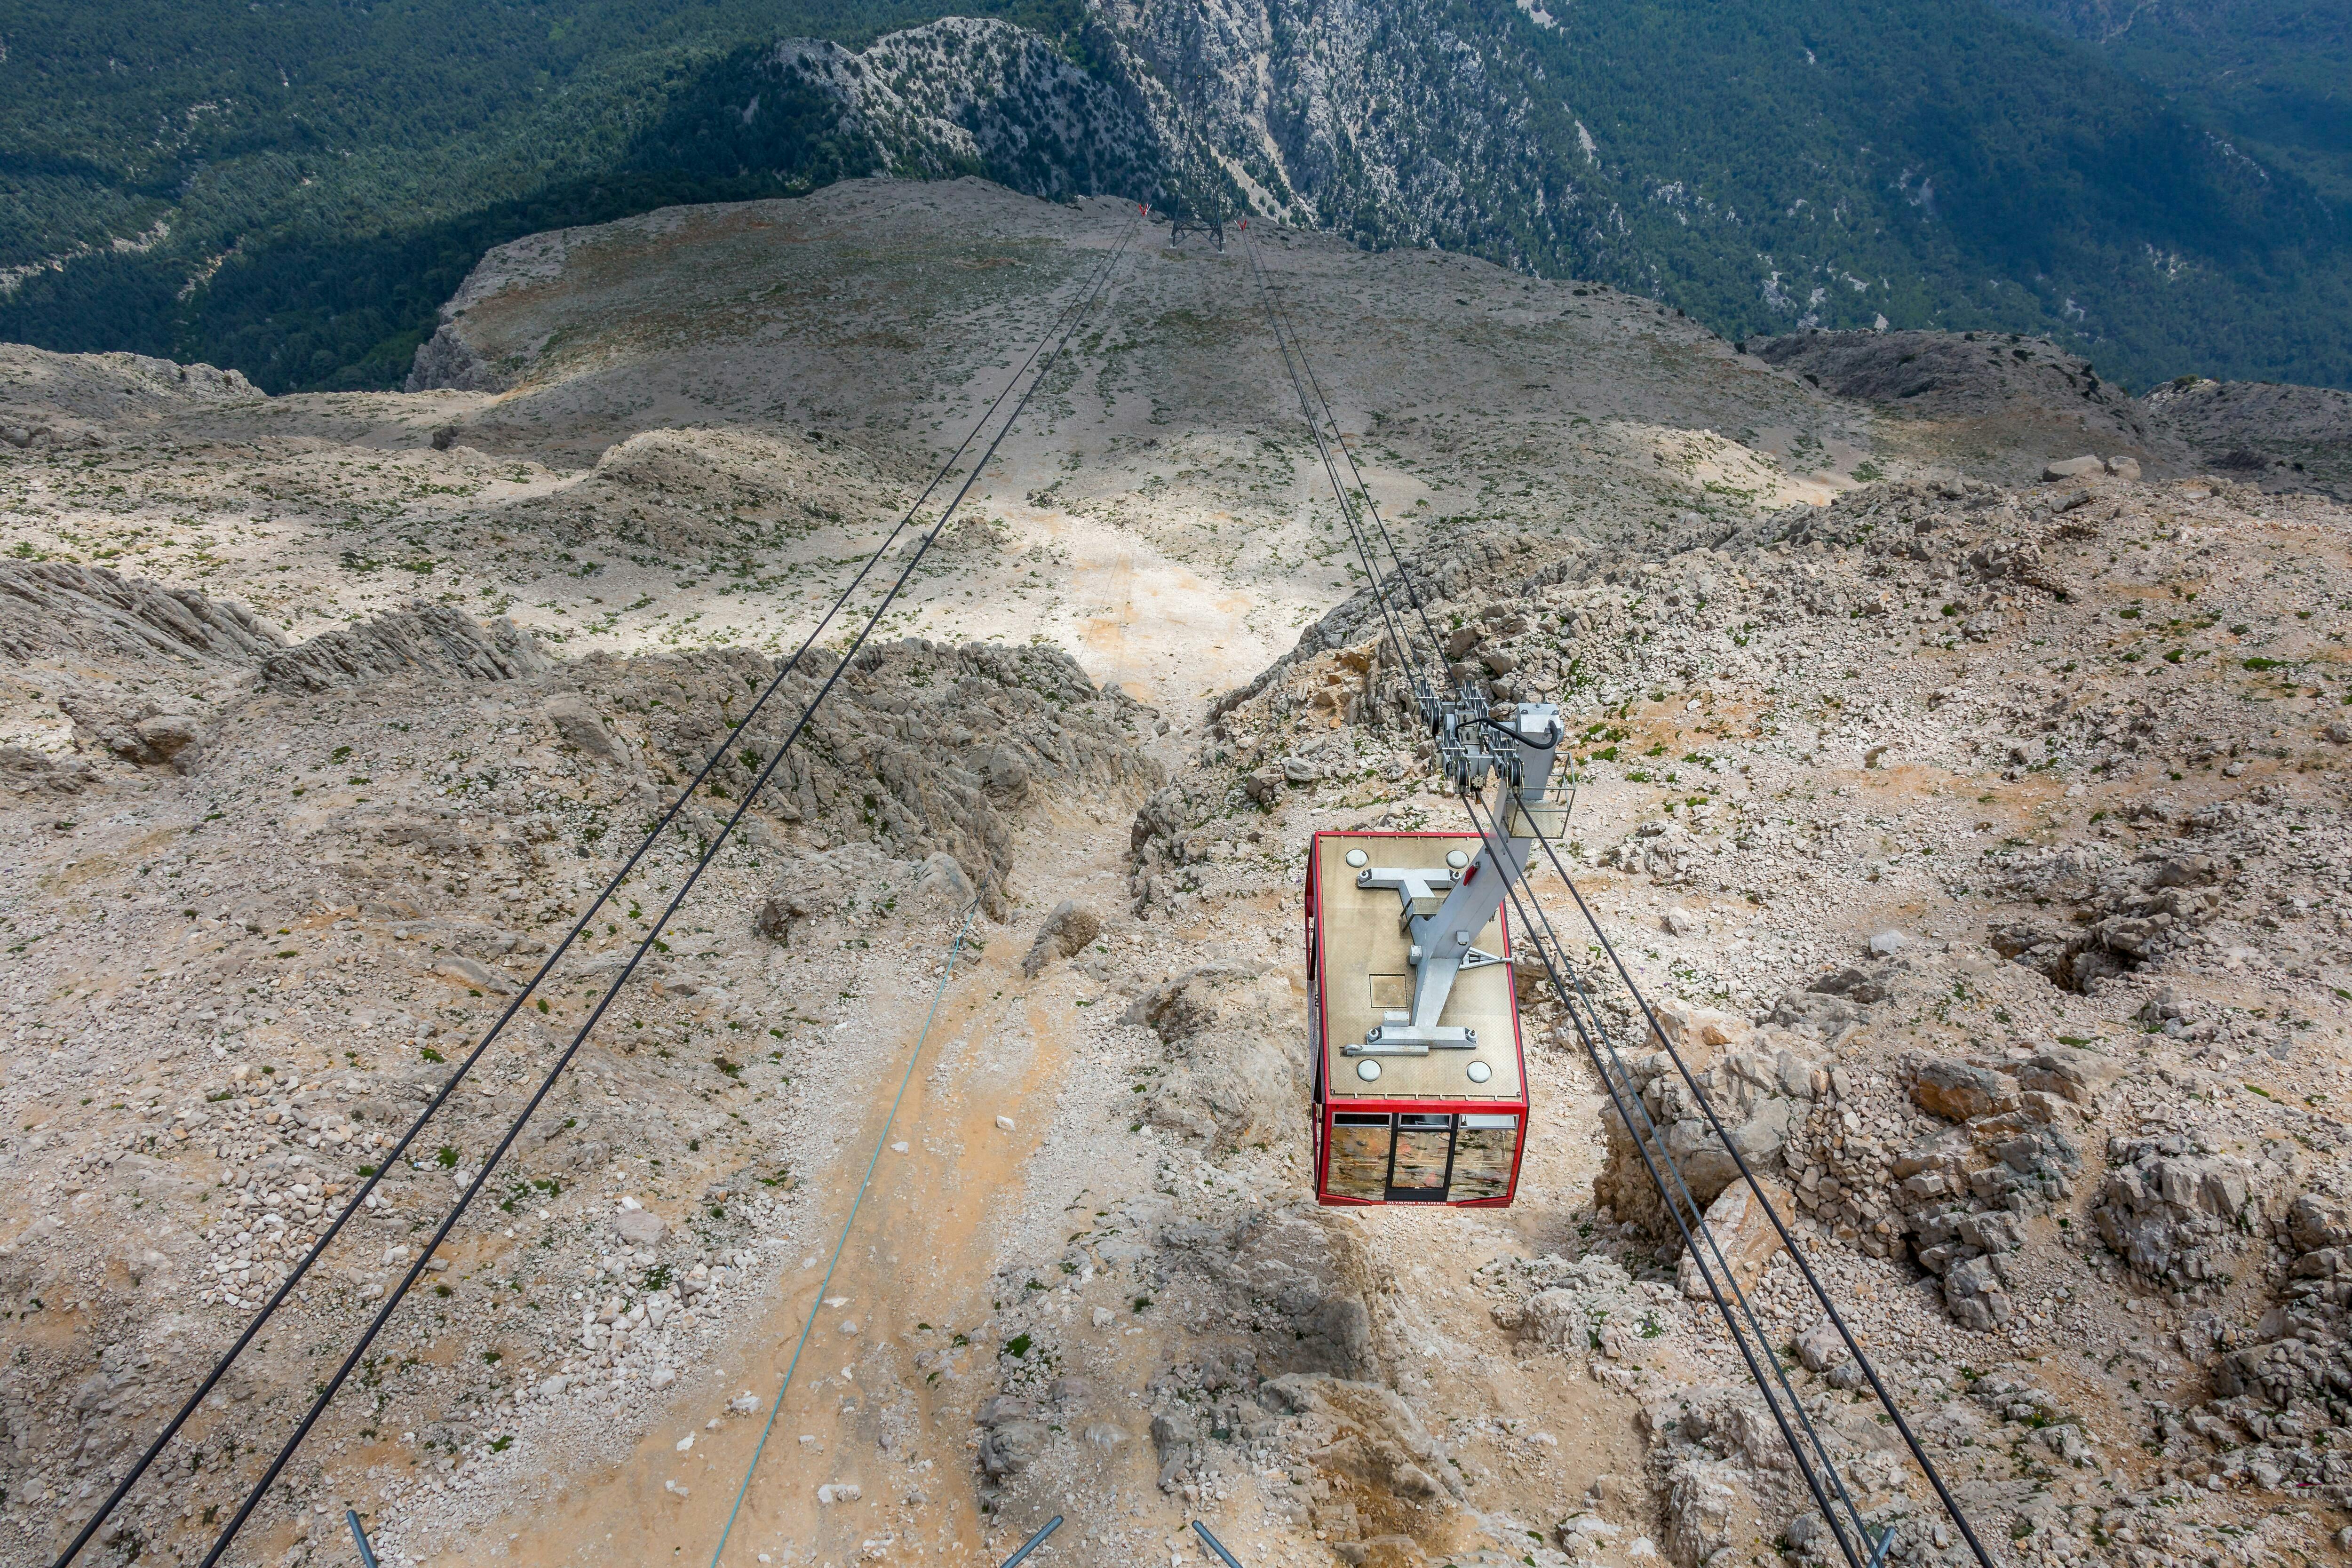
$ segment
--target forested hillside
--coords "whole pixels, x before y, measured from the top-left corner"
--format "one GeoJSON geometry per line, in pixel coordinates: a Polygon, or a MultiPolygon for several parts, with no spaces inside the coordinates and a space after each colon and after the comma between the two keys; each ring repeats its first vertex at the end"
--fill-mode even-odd
{"type": "Polygon", "coordinates": [[[2352,6],[2304,0],[1997,0],[2001,8],[2093,47],[2105,61],[2167,91],[2180,108],[2207,120],[2256,158],[2299,174],[2337,204],[2352,200],[2352,6]]]}
{"type": "Polygon", "coordinates": [[[1643,291],[1728,333],[1888,324],[2045,332],[2135,388],[2183,373],[2352,385],[2352,228],[2327,169],[2215,133],[2208,110],[2103,63],[2095,49],[1979,1],[1656,0],[1552,10],[1534,0],[1006,0],[952,11],[1000,15],[1037,36],[950,30],[872,45],[947,12],[939,0],[530,4],[135,7],[29,0],[0,60],[0,336],[65,349],[128,348],[235,366],[272,390],[397,384],[443,300],[483,249],[524,233],[677,203],[790,194],[851,174],[984,174],[1036,195],[1191,193],[1344,234],[1368,246],[1433,245],[1643,291]],[[776,47],[794,37],[870,53],[776,47]],[[1212,177],[1171,180],[1181,162],[1212,177]]]}

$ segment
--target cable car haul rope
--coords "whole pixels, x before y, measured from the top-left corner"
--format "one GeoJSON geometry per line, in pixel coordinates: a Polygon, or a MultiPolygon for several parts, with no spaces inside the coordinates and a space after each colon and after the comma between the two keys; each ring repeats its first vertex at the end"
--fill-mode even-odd
{"type": "MultiPolygon", "coordinates": [[[[1573,800],[1558,707],[1538,702],[1491,710],[1482,690],[1446,679],[1443,647],[1246,222],[1238,226],[1263,312],[1378,614],[1381,639],[1464,807],[1465,826],[1455,833],[1318,833],[1309,850],[1305,893],[1315,1117],[1314,1181],[1319,1202],[1508,1205],[1515,1194],[1531,1106],[1514,984],[1514,942],[1537,958],[1849,1568],[1875,1568],[1895,1539],[1894,1526],[1864,1515],[1640,1095],[1614,1037],[1540,899],[1532,879],[1541,856],[1573,903],[1981,1568],[1993,1561],[1559,859],[1556,846],[1573,800]]],[[[911,527],[921,541],[515,1119],[257,1479],[201,1561],[218,1563],[796,742],[1102,299],[1143,219],[1139,208],[1042,338],[699,771],[54,1563],[68,1568],[142,1478],[911,527]],[[923,508],[962,473],[927,529],[917,523],[923,508]]]]}
{"type": "Polygon", "coordinates": [[[1470,1193],[1458,1192],[1465,1144],[1509,1114],[1528,1113],[1524,1087],[1499,1097],[1475,1019],[1496,1012],[1493,995],[1478,996],[1477,972],[1491,963],[1502,969],[1512,1057],[1518,1051],[1516,1012],[1508,1011],[1509,913],[1571,1023],[1814,1502],[1850,1568],[1876,1568],[1895,1542],[1895,1524],[1864,1515],[1640,1094],[1618,1046],[1536,891],[1529,871],[1538,848],[1652,1034],[1664,1049],[1942,1506],[1981,1568],[1993,1568],[1990,1556],[1686,1062],[1674,1045],[1556,852],[1570,799],[1557,745],[1566,729],[1553,704],[1516,704],[1507,718],[1491,711],[1480,691],[1445,679],[1442,642],[1362,478],[1244,222],[1239,226],[1268,324],[1371,594],[1382,632],[1468,818],[1469,836],[1318,833],[1309,853],[1306,892],[1318,1198],[1326,1202],[1508,1202],[1474,1179],[1494,1159],[1491,1149],[1473,1147],[1470,1193]],[[1388,1060],[1414,1064],[1417,1111],[1342,1092],[1350,1060],[1359,1083],[1379,1082],[1388,1060]],[[1395,930],[1338,903],[1340,895],[1393,892],[1395,930]],[[1466,1060],[1460,1082],[1426,1066],[1443,1055],[1466,1060]],[[1412,648],[1411,622],[1390,600],[1402,597],[1427,639],[1425,651],[1412,648]],[[1437,866],[1414,863],[1417,847],[1457,843],[1437,866]],[[1348,1027],[1374,1011],[1380,1018],[1355,1039],[1348,1027]]]}
{"type": "Polygon", "coordinates": [[[821,637],[935,495],[962,466],[962,478],[887,588],[856,628],[827,675],[638,944],[446,1215],[311,1404],[201,1561],[206,1568],[217,1563],[483,1188],[496,1168],[711,864],[872,632],[897,600],[1097,302],[1142,221],[1139,207],[1072,300],[1053,314],[1048,328],[996,396],[747,710],[544,962],[393,1146],[320,1237],[58,1556],[54,1568],[68,1568],[340,1234],[431,1120],[666,831],[722,759],[737,754],[745,732],[810,654],[821,637]],[[976,459],[965,465],[964,457],[992,422],[997,426],[976,459]]]}

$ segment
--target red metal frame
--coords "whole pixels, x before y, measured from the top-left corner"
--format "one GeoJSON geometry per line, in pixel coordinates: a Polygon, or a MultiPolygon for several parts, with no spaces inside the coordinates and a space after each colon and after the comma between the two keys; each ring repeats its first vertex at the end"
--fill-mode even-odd
{"type": "MultiPolygon", "coordinates": [[[[1322,952],[1323,931],[1318,921],[1319,858],[1324,837],[1425,839],[1460,839],[1459,834],[1323,830],[1312,835],[1306,873],[1304,923],[1315,1025],[1313,1089],[1315,1194],[1318,1205],[1386,1207],[1390,1201],[1336,1196],[1326,1190],[1333,1115],[1337,1113],[1322,1072],[1328,1059],[1328,1011],[1322,1005],[1322,986],[1327,972],[1322,952]]],[[[1351,1113],[1515,1114],[1520,1119],[1509,1181],[1505,1193],[1496,1197],[1398,1205],[1437,1207],[1504,1207],[1513,1203],[1530,1131],[1530,1101],[1515,984],[1508,994],[1513,1042],[1519,1070],[1520,1095],[1516,1101],[1445,1100],[1350,1100],[1344,1108],[1351,1113]]],[[[1498,910],[1505,960],[1511,958],[1508,910],[1498,910]]]]}

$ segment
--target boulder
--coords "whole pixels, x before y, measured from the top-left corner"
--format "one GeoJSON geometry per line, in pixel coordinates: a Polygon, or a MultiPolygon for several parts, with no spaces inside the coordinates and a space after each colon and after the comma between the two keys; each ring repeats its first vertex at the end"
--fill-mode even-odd
{"type": "Polygon", "coordinates": [[[1035,1463],[1055,1436],[1050,1427],[1028,1414],[1028,1408],[1007,1399],[992,1399],[981,1408],[981,1468],[992,1481],[1007,1481],[1035,1463]],[[1001,1405],[992,1412],[989,1405],[1001,1405]]]}
{"type": "Polygon", "coordinates": [[[1022,966],[1025,977],[1034,979],[1054,957],[1069,958],[1078,954],[1101,933],[1100,919],[1070,900],[1064,900],[1055,906],[1042,924],[1022,966]]]}
{"type": "Polygon", "coordinates": [[[1944,1293],[1947,1309],[1960,1326],[1987,1331],[2006,1325],[2012,1313],[2011,1302],[1995,1260],[1989,1257],[1978,1257],[1953,1265],[1944,1275],[1944,1293]]]}
{"type": "Polygon", "coordinates": [[[656,1247],[667,1234],[668,1226],[659,1215],[645,1208],[625,1208],[614,1215],[607,1223],[620,1239],[637,1248],[656,1247]]]}
{"type": "Polygon", "coordinates": [[[1954,1058],[1937,1058],[1923,1063],[1915,1075],[1910,1090],[1911,1098],[1922,1110],[1948,1121],[1960,1122],[2016,1109],[2020,1102],[2020,1082],[2007,1074],[1954,1058]]]}
{"type": "Polygon", "coordinates": [[[2095,1109],[2124,1075],[2124,1065],[2112,1059],[2071,1047],[2053,1046],[2038,1052],[2018,1071],[2017,1081],[2022,1089],[2053,1094],[2082,1107],[2095,1109]]]}
{"type": "Polygon", "coordinates": [[[616,755],[613,737],[594,708],[577,693],[560,693],[549,700],[542,709],[562,744],[572,746],[594,758],[606,761],[616,755]]]}
{"type": "Polygon", "coordinates": [[[2106,466],[2100,458],[2093,455],[2084,455],[2074,458],[2051,460],[2043,468],[2042,477],[2045,481],[2059,481],[2099,474],[2106,471],[2106,466]]]}
{"type": "MultiPolygon", "coordinates": [[[[1750,1185],[1736,1180],[1708,1205],[1704,1221],[1706,1236],[1693,1238],[1704,1249],[1709,1236],[1715,1246],[1698,1254],[1686,1247],[1678,1268],[1677,1282],[1686,1299],[1709,1300],[1707,1274],[1712,1272],[1720,1289],[1722,1268],[1726,1263],[1742,1292],[1754,1289],[1772,1258],[1781,1250],[1782,1239],[1750,1185]]],[[[1788,1194],[1770,1182],[1761,1183],[1769,1203],[1785,1219],[1796,1212],[1788,1194]]]]}
{"type": "Polygon", "coordinates": [[[1794,1347],[1800,1362],[1809,1370],[1818,1373],[1826,1372],[1850,1359],[1851,1352],[1835,1326],[1825,1317],[1796,1337],[1794,1347]]]}

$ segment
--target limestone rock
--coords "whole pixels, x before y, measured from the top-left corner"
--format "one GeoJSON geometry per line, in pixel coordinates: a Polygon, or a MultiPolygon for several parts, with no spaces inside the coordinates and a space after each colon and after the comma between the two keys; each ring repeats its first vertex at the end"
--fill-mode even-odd
{"type": "Polygon", "coordinates": [[[278,651],[284,641],[242,605],[212,598],[195,590],[167,587],[101,568],[51,562],[0,562],[0,653],[14,660],[33,660],[65,650],[139,658],[156,656],[193,663],[214,660],[249,661],[278,651]]]}
{"type": "Polygon", "coordinates": [[[621,1240],[635,1247],[651,1247],[658,1245],[669,1231],[667,1222],[651,1211],[644,1208],[626,1208],[614,1215],[607,1223],[621,1240]]]}
{"type": "MultiPolygon", "coordinates": [[[[1710,1300],[1706,1275],[1714,1274],[1717,1289],[1725,1289],[1722,1276],[1725,1264],[1743,1292],[1754,1289],[1772,1258],[1782,1249],[1782,1240],[1752,1188],[1744,1181],[1734,1181],[1709,1205],[1705,1215],[1706,1236],[1693,1237],[1700,1251],[1685,1248],[1678,1267],[1677,1282],[1685,1297],[1694,1300],[1710,1300]],[[1713,1248],[1706,1245],[1711,1236],[1713,1248]]],[[[1771,1205],[1786,1220],[1796,1212],[1787,1192],[1769,1181],[1760,1183],[1771,1205]]]]}
{"type": "Polygon", "coordinates": [[[450,605],[418,602],[403,610],[325,634],[262,659],[263,682],[279,689],[317,692],[401,673],[423,673],[488,681],[511,679],[547,669],[548,662],[528,634],[503,618],[485,626],[450,605]]]}
{"type": "Polygon", "coordinates": [[[1738,1468],[1727,1461],[1691,1458],[1677,1463],[1671,1471],[1667,1488],[1665,1542],[1668,1559],[1681,1568],[1696,1568],[1730,1546],[1742,1519],[1753,1512],[1754,1505],[1738,1468]]]}
{"type": "Polygon", "coordinates": [[[1052,1436],[1047,1424],[1036,1418],[1028,1404],[1002,1394],[984,1400],[975,1418],[983,1434],[977,1460],[991,1481],[998,1484],[1025,1471],[1041,1457],[1052,1436]]]}
{"type": "Polygon", "coordinates": [[[2036,1053],[2018,1072],[2016,1081],[2025,1089],[2053,1093],[2078,1106],[2095,1109],[2124,1075],[2123,1064],[2107,1058],[2070,1047],[2053,1046],[2036,1053]]]}
{"type": "Polygon", "coordinates": [[[1795,1338],[1794,1345],[1799,1360],[1810,1371],[1822,1373],[1851,1359],[1850,1350],[1834,1324],[1824,1317],[1795,1338]]]}
{"type": "Polygon", "coordinates": [[[1635,1354],[1645,1342],[1664,1339],[1671,1333],[1671,1317],[1662,1313],[1619,1263],[1597,1254],[1571,1261],[1551,1254],[1503,1272],[1534,1289],[1523,1299],[1508,1294],[1489,1310],[1497,1326],[1554,1351],[1599,1353],[1613,1361],[1635,1354]]]}
{"type": "Polygon", "coordinates": [[[2042,479],[2047,481],[2059,481],[2105,472],[2105,464],[2096,456],[2085,455],[2070,458],[2054,459],[2048,463],[2042,471],[2042,479]]]}
{"type": "Polygon", "coordinates": [[[1320,1374],[1292,1373],[1263,1384],[1259,1398],[1270,1407],[1286,1414],[1316,1413],[1333,1424],[1336,1433],[1328,1443],[1310,1456],[1318,1466],[1417,1502],[1463,1495],[1461,1486],[1439,1445],[1430,1436],[1411,1407],[1392,1389],[1320,1374]]]}
{"type": "Polygon", "coordinates": [[[1100,934],[1101,923],[1097,916],[1068,900],[1056,905],[1041,926],[1022,966],[1024,977],[1034,979],[1054,957],[1071,958],[1079,953],[1100,934]]]}
{"type": "MultiPolygon", "coordinates": [[[[1739,1176],[1732,1148],[1761,1176],[1776,1171],[1791,1130],[1811,1115],[1821,1078],[1817,1067],[1780,1043],[1788,1037],[1705,1009],[1658,1008],[1659,1024],[1672,1036],[1700,1044],[1715,1032],[1737,1035],[1741,1043],[1709,1066],[1692,1065],[1700,1088],[1731,1140],[1727,1147],[1688,1085],[1663,1050],[1631,1059],[1618,1092],[1640,1102],[1633,1115],[1634,1129],[1654,1128],[1697,1203],[1709,1205],[1739,1176]]],[[[1676,1234],[1642,1157],[1640,1143],[1612,1101],[1601,1107],[1608,1157],[1594,1184],[1595,1200],[1663,1240],[1676,1234]]]]}
{"type": "Polygon", "coordinates": [[[1938,1058],[1928,1060],[1918,1068],[1910,1088],[1911,1099],[1925,1110],[1951,1121],[1964,1121],[2017,1108],[2020,1092],[2018,1080],[2002,1072],[1952,1058],[1938,1058]]]}
{"type": "Polygon", "coordinates": [[[1953,1266],[1944,1275],[1944,1294],[1947,1308],[1956,1321],[1968,1328],[1987,1331],[2006,1325],[2013,1309],[1998,1265],[1991,1257],[1977,1257],[1953,1266]]]}
{"type": "Polygon", "coordinates": [[[493,393],[508,391],[511,383],[494,369],[464,337],[457,321],[443,321],[432,337],[417,346],[403,391],[412,394],[440,389],[493,393]]]}
{"type": "Polygon", "coordinates": [[[2258,1208],[2255,1167],[2230,1156],[2192,1152],[2184,1140],[2173,1137],[2158,1140],[2116,1140],[2110,1145],[2110,1171],[2092,1217],[2103,1242],[2144,1277],[2177,1284],[2193,1284],[2229,1276],[2228,1260],[2242,1249],[2244,1234],[2258,1208]]]}
{"type": "Polygon", "coordinates": [[[609,759],[616,754],[613,736],[594,707],[576,693],[561,693],[548,700],[542,710],[562,742],[599,760],[609,759]]]}

